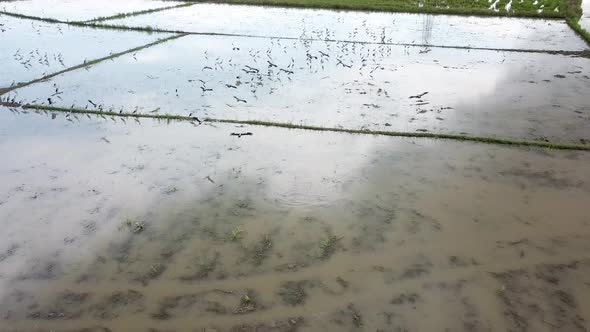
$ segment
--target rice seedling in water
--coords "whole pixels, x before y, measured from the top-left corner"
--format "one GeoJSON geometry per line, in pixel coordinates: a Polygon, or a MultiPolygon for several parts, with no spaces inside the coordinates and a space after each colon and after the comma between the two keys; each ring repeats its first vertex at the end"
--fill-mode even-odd
{"type": "Polygon", "coordinates": [[[334,236],[330,236],[326,238],[325,238],[320,241],[319,247],[320,251],[319,256],[321,259],[325,259],[330,257],[335,251],[337,242],[341,239],[334,236]]]}
{"type": "Polygon", "coordinates": [[[236,228],[232,229],[230,236],[230,240],[232,241],[236,241],[241,239],[242,237],[243,230],[239,227],[234,227],[236,228]]]}

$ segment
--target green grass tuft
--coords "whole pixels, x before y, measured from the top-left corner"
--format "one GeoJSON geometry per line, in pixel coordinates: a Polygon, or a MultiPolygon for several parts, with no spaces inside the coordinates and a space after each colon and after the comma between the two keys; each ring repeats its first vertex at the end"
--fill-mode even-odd
{"type": "Polygon", "coordinates": [[[168,188],[165,191],[166,194],[170,194],[174,193],[178,191],[178,188],[176,186],[172,186],[168,188]]]}
{"type": "Polygon", "coordinates": [[[335,252],[337,242],[341,239],[334,236],[330,236],[326,238],[325,238],[320,241],[319,248],[320,249],[319,258],[323,259],[327,259],[328,258],[335,252]]]}
{"type": "Polygon", "coordinates": [[[243,231],[240,227],[236,227],[231,231],[230,236],[230,240],[235,242],[236,241],[241,240],[243,232],[243,231]]]}
{"type": "Polygon", "coordinates": [[[136,221],[131,220],[133,219],[127,218],[124,222],[122,227],[119,228],[119,230],[123,227],[125,227],[129,229],[134,233],[140,233],[144,231],[145,227],[144,223],[138,220],[136,221]]]}

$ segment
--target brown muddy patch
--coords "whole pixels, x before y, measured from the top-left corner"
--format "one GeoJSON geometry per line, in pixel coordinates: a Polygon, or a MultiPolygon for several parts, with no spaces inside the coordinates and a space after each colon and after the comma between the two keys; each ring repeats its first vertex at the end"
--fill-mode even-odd
{"type": "Polygon", "coordinates": [[[202,311],[205,315],[209,314],[214,315],[238,315],[249,314],[258,310],[263,310],[264,306],[258,302],[257,296],[252,290],[238,291],[215,289],[215,290],[194,294],[189,294],[167,297],[160,301],[157,311],[151,314],[152,318],[160,320],[167,320],[176,318],[190,313],[196,311],[202,311]]]}
{"type": "Polygon", "coordinates": [[[11,135],[0,143],[0,153],[11,153],[12,158],[0,166],[0,178],[6,185],[0,215],[5,222],[0,270],[0,317],[9,330],[33,330],[41,322],[46,329],[73,330],[189,331],[207,329],[215,331],[391,330],[581,330],[587,328],[590,220],[586,207],[590,194],[588,153],[514,148],[455,142],[361,136],[224,125],[195,127],[181,123],[116,123],[98,118],[73,123],[62,118],[49,120],[52,115],[3,113],[1,130],[11,135]],[[230,136],[235,131],[255,132],[246,139],[230,136]],[[44,146],[43,153],[30,154],[33,146],[44,146]]]}
{"type": "Polygon", "coordinates": [[[578,300],[573,292],[572,285],[562,280],[583,266],[586,271],[588,267],[588,261],[580,262],[575,261],[571,263],[555,264],[544,264],[537,266],[533,269],[521,269],[492,274],[493,276],[503,284],[497,295],[503,305],[503,314],[508,321],[511,328],[516,331],[537,330],[587,331],[587,321],[579,306],[578,300]]]}

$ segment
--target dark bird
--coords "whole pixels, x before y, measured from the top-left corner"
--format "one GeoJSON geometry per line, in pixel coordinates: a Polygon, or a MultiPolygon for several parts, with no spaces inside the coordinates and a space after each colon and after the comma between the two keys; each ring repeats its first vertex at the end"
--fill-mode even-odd
{"type": "Polygon", "coordinates": [[[214,68],[207,66],[203,67],[202,71],[203,70],[207,69],[211,70],[214,68]]]}
{"type": "Polygon", "coordinates": [[[243,136],[251,136],[254,134],[250,132],[246,132],[244,133],[232,133],[229,135],[233,136],[237,136],[239,138],[243,136]]]}
{"type": "Polygon", "coordinates": [[[90,100],[87,101],[95,107],[97,107],[97,105],[93,102],[90,100]]]}
{"type": "Polygon", "coordinates": [[[47,98],[47,100],[49,104],[50,105],[54,104],[53,103],[51,98],[47,98]]]}
{"type": "Polygon", "coordinates": [[[247,101],[243,99],[241,99],[235,96],[232,97],[238,102],[248,103],[247,102],[247,101]]]}
{"type": "Polygon", "coordinates": [[[246,65],[245,66],[248,70],[253,71],[257,73],[260,71],[256,68],[246,65]]]}
{"type": "Polygon", "coordinates": [[[413,96],[410,96],[409,99],[419,99],[423,97],[425,95],[429,93],[430,92],[424,92],[424,93],[413,96]]]}
{"type": "Polygon", "coordinates": [[[339,64],[343,66],[343,67],[350,68],[352,67],[352,65],[348,65],[343,63],[342,60],[338,59],[337,61],[338,61],[337,65],[339,64]]]}

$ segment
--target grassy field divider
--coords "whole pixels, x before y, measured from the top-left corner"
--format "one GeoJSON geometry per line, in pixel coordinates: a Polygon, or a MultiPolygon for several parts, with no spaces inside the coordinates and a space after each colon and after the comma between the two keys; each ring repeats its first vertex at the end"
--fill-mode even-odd
{"type": "Polygon", "coordinates": [[[209,3],[213,4],[246,5],[268,7],[312,9],[321,9],[347,11],[398,13],[441,15],[467,16],[490,17],[512,17],[542,19],[563,19],[569,17],[567,13],[548,11],[539,12],[534,9],[518,11],[496,11],[485,7],[477,8],[467,6],[463,8],[459,7],[437,7],[390,3],[382,1],[350,1],[318,0],[314,1],[306,0],[178,0],[181,4],[158,8],[149,9],[126,13],[119,13],[114,15],[94,18],[89,20],[81,21],[64,21],[51,18],[38,17],[15,13],[2,11],[0,13],[17,17],[42,20],[44,21],[58,23],[85,23],[102,21],[122,18],[141,15],[178,8],[191,6],[197,4],[209,3]]]}
{"type": "Polygon", "coordinates": [[[50,18],[40,17],[8,12],[0,10],[0,15],[4,15],[12,17],[21,19],[25,19],[49,23],[56,24],[65,24],[78,27],[82,27],[99,29],[120,30],[137,31],[141,32],[158,33],[186,33],[186,32],[175,30],[171,30],[155,29],[149,26],[141,27],[131,27],[124,25],[117,25],[105,24],[97,23],[101,21],[66,21],[50,18]]]}
{"type": "Polygon", "coordinates": [[[196,2],[184,2],[184,3],[171,6],[162,7],[143,10],[125,13],[119,13],[109,16],[97,17],[89,20],[73,21],[66,21],[52,18],[35,16],[4,11],[0,11],[0,15],[1,14],[17,18],[34,20],[41,21],[49,23],[57,23],[68,24],[78,26],[84,26],[90,23],[94,23],[102,21],[118,19],[135,16],[143,15],[167,10],[179,8],[188,7],[196,4],[196,2]]]}
{"type": "Polygon", "coordinates": [[[203,122],[208,123],[219,123],[245,125],[259,126],[313,131],[342,133],[364,135],[417,138],[440,139],[502,145],[545,148],[559,150],[567,150],[590,151],[590,144],[575,144],[541,141],[522,140],[507,138],[481,136],[422,132],[411,132],[340,128],[298,124],[267,121],[251,120],[242,120],[207,118],[199,119],[195,117],[181,115],[150,113],[137,113],[106,111],[58,107],[45,105],[23,104],[0,102],[0,106],[13,107],[21,107],[24,109],[54,112],[61,112],[73,114],[84,114],[102,116],[132,118],[144,118],[162,120],[188,121],[194,124],[203,122]]]}
{"type": "Polygon", "coordinates": [[[126,54],[132,53],[157,45],[176,39],[186,36],[186,34],[178,34],[176,35],[159,39],[153,42],[120,52],[111,54],[104,57],[86,61],[81,64],[58,71],[30,81],[22,83],[18,83],[13,86],[5,88],[0,89],[0,96],[11,91],[40,82],[47,80],[59,75],[72,71],[88,67],[107,60],[116,58],[126,54]]]}
{"type": "Polygon", "coordinates": [[[138,11],[126,13],[119,13],[114,15],[94,18],[94,19],[83,21],[75,21],[75,23],[87,23],[103,21],[116,19],[120,19],[135,16],[143,15],[173,9],[187,7],[197,4],[194,2],[186,2],[184,3],[165,7],[149,9],[138,11]]]}
{"type": "Polygon", "coordinates": [[[505,12],[507,11],[496,11],[486,8],[452,8],[436,7],[401,4],[397,4],[386,1],[356,1],[312,0],[314,1],[306,0],[183,0],[183,1],[195,3],[207,3],[237,5],[246,5],[285,8],[316,9],[321,9],[349,11],[379,12],[421,14],[466,16],[493,17],[513,17],[543,19],[563,19],[567,16],[558,12],[538,12],[535,10],[505,12]]]}
{"type": "Polygon", "coordinates": [[[575,31],[586,43],[590,48],[590,32],[585,30],[580,26],[579,22],[579,18],[573,17],[567,19],[567,22],[571,29],[575,31]]]}
{"type": "MultiPolygon", "coordinates": [[[[590,31],[586,31],[580,26],[579,21],[581,18],[583,13],[582,6],[582,0],[565,0],[565,13],[566,21],[570,28],[582,38],[590,48],[590,31]]],[[[590,1],[586,0],[584,1],[590,1]]]]}
{"type": "Polygon", "coordinates": [[[28,15],[9,12],[1,10],[0,9],[0,14],[16,18],[33,20],[46,22],[49,23],[59,23],[68,24],[73,22],[69,22],[51,18],[47,18],[28,15]]]}

